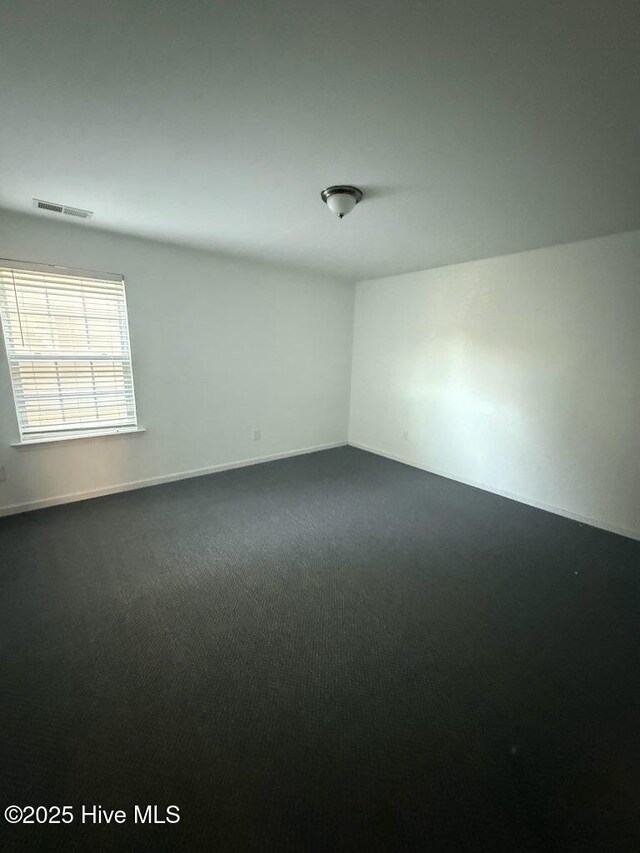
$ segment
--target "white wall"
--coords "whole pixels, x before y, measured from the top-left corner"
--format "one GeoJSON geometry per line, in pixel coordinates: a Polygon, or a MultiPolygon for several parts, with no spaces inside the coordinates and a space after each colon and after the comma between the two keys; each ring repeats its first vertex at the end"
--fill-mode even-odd
{"type": "Polygon", "coordinates": [[[640,536],[640,231],[599,239],[366,282],[357,285],[349,440],[428,469],[622,532],[640,536]]]}
{"type": "Polygon", "coordinates": [[[344,282],[108,233],[42,218],[0,212],[0,257],[125,273],[134,373],[139,420],[147,433],[67,442],[22,449],[9,446],[18,436],[4,348],[0,345],[0,464],[6,468],[7,480],[0,483],[0,511],[79,492],[106,491],[121,484],[154,479],[251,458],[346,442],[353,310],[353,287],[344,282]],[[261,429],[261,441],[252,441],[253,428],[261,429]]]}

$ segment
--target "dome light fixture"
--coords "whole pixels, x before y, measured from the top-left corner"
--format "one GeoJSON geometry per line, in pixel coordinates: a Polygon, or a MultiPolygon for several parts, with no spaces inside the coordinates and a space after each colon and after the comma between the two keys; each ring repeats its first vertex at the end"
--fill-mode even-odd
{"type": "Polygon", "coordinates": [[[341,219],[353,209],[357,203],[361,201],[363,197],[363,193],[358,187],[347,185],[335,185],[325,188],[321,193],[321,198],[327,205],[329,209],[341,219]]]}

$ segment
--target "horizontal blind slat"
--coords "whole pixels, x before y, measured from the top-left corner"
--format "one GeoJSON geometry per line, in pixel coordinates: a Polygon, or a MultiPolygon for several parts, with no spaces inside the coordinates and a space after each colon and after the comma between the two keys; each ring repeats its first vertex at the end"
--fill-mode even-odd
{"type": "Polygon", "coordinates": [[[4,260],[0,264],[0,309],[20,432],[30,436],[77,430],[101,429],[116,425],[137,426],[124,280],[116,276],[100,278],[99,274],[66,273],[56,270],[10,266],[4,260]]]}
{"type": "Polygon", "coordinates": [[[0,269],[0,281],[22,282],[34,286],[44,286],[77,287],[90,284],[100,289],[117,289],[123,286],[124,281],[122,277],[111,279],[88,275],[73,275],[55,271],[43,272],[32,270],[20,269],[16,267],[9,267],[2,265],[0,269]]]}

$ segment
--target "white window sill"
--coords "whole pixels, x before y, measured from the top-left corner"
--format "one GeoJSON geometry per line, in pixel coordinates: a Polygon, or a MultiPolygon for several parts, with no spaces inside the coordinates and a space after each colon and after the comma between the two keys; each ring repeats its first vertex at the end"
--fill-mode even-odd
{"type": "Polygon", "coordinates": [[[129,428],[116,428],[73,433],[68,435],[60,435],[49,437],[40,437],[29,440],[24,440],[12,443],[12,447],[21,449],[26,448],[61,442],[83,440],[98,438],[119,436],[143,433],[146,432],[145,428],[139,427],[131,427],[129,428]]]}

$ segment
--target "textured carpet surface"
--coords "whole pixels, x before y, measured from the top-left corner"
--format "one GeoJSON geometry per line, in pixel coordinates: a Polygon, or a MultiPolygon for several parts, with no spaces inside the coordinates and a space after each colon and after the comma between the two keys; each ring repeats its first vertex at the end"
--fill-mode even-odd
{"type": "Polygon", "coordinates": [[[0,520],[1,597],[0,772],[3,810],[6,805],[73,805],[75,820],[68,826],[10,826],[0,817],[0,850],[419,851],[635,851],[640,849],[640,544],[347,447],[0,520]],[[178,805],[182,819],[175,825],[134,824],[134,804],[178,805]],[[126,811],[122,825],[80,824],[82,804],[126,811]]]}

